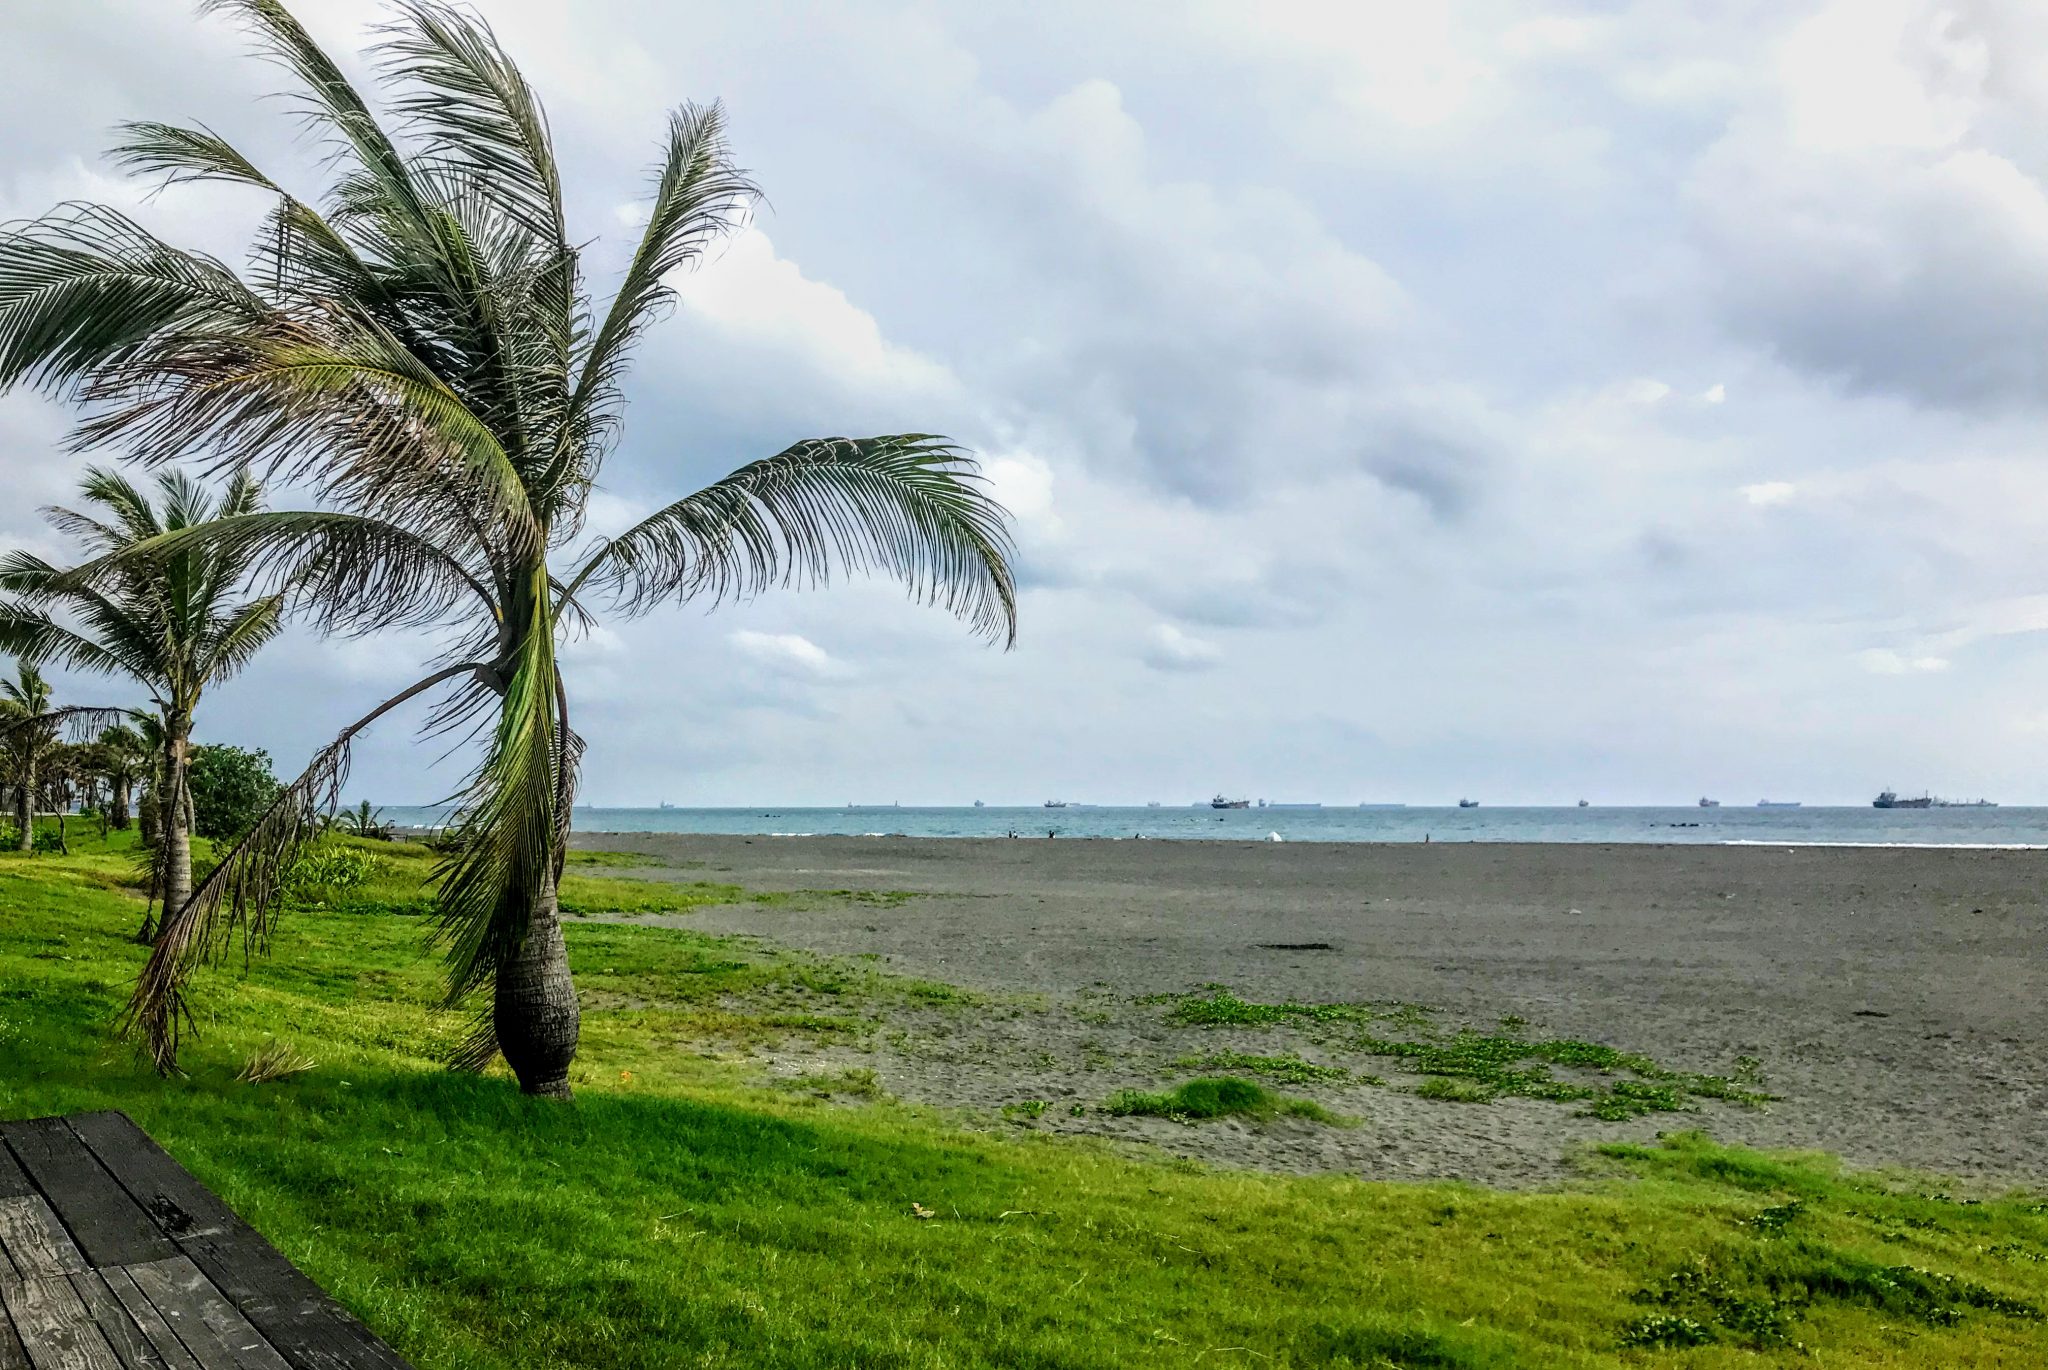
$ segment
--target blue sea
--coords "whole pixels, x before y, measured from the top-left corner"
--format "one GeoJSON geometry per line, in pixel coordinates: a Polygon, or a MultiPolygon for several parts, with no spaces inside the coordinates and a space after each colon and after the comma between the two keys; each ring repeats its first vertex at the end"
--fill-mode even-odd
{"type": "MultiPolygon", "coordinates": [[[[1442,842],[1779,844],[1989,847],[2048,847],[2048,808],[1964,808],[1887,811],[1866,807],[1763,808],[1319,807],[1282,806],[1220,811],[1206,807],[1122,807],[1074,805],[1064,808],[850,806],[846,807],[646,808],[578,807],[573,826],[580,832],[653,832],[765,835],[896,835],[926,837],[1121,838],[1320,842],[1442,842]]],[[[395,806],[383,810],[387,822],[428,828],[446,821],[445,809],[395,806]]]]}

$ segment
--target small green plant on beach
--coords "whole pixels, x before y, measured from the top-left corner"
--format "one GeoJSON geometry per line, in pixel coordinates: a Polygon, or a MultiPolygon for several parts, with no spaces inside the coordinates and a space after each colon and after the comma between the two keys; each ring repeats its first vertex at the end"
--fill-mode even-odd
{"type": "Polygon", "coordinates": [[[1124,1089],[1110,1096],[1101,1107],[1112,1116],[1158,1116],[1181,1122],[1202,1121],[1234,1116],[1263,1121],[1279,1116],[1303,1117],[1326,1123],[1337,1123],[1343,1120],[1313,1101],[1274,1094],[1254,1082],[1234,1077],[1197,1078],[1163,1094],[1124,1089]]]}

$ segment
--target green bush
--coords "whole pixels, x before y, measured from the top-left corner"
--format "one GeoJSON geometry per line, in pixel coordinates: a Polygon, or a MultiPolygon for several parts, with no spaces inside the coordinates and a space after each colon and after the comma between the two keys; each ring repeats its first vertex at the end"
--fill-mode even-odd
{"type": "Polygon", "coordinates": [[[211,745],[195,749],[189,775],[196,834],[204,838],[233,840],[247,833],[282,788],[272,771],[267,750],[211,745]]]}

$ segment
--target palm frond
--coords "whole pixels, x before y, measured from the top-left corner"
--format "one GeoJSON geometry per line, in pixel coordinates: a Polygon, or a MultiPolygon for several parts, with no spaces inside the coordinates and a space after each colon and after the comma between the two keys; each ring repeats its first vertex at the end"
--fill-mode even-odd
{"type": "Polygon", "coordinates": [[[57,391],[78,385],[99,368],[132,358],[149,340],[169,330],[229,329],[252,324],[267,314],[267,306],[220,263],[204,255],[173,248],[116,211],[102,206],[71,204],[40,219],[0,229],[0,390],[23,381],[57,391]]]}
{"type": "MultiPolygon", "coordinates": [[[[17,604],[0,603],[0,649],[28,662],[109,675],[128,673],[130,663],[104,645],[61,625],[47,615],[17,604]]],[[[0,584],[4,584],[9,572],[0,567],[0,584]]]]}
{"type": "Polygon", "coordinates": [[[546,116],[537,96],[504,51],[487,23],[437,0],[401,0],[402,21],[384,27],[383,74],[390,84],[405,90],[392,103],[408,131],[421,137],[425,156],[476,174],[476,183],[492,201],[527,232],[566,254],[570,249],[562,202],[562,184],[546,116]]]}
{"type": "Polygon", "coordinates": [[[476,668],[472,663],[440,670],[385,701],[351,725],[316,755],[310,767],[283,790],[233,850],[200,882],[182,909],[167,909],[153,949],[122,1018],[122,1031],[137,1038],[159,1071],[174,1073],[180,1040],[194,1025],[186,1001],[185,988],[192,974],[214,956],[226,950],[238,930],[248,951],[267,946],[285,873],[306,843],[321,832],[317,817],[336,808],[348,771],[352,741],[376,720],[424,692],[476,668]]]}
{"type": "Polygon", "coordinates": [[[243,670],[259,649],[276,638],[283,630],[285,597],[279,593],[252,601],[227,612],[213,628],[207,656],[200,664],[201,677],[208,685],[229,679],[243,670]]]}
{"type": "Polygon", "coordinates": [[[693,263],[714,242],[733,229],[760,192],[747,175],[732,164],[724,138],[722,108],[715,103],[708,106],[686,105],[671,115],[662,165],[655,181],[649,220],[624,278],[583,359],[570,404],[571,439],[564,451],[580,460],[582,452],[602,450],[616,421],[615,407],[633,343],[674,297],[667,275],[693,263]]]}
{"type": "Polygon", "coordinates": [[[1016,621],[1007,514],[987,495],[972,459],[939,437],[908,434],[859,439],[811,439],[746,467],[651,516],[602,546],[569,583],[572,595],[587,583],[609,593],[624,612],[641,613],[664,601],[748,597],[775,585],[808,586],[826,581],[833,572],[881,570],[903,581],[916,599],[945,606],[980,633],[1014,645],[1016,621]]]}
{"type": "Polygon", "coordinates": [[[219,135],[204,126],[190,128],[150,121],[122,123],[118,128],[122,141],[108,151],[114,163],[130,173],[139,176],[161,176],[165,185],[204,181],[218,181],[248,185],[280,193],[279,188],[250,161],[219,135]]]}

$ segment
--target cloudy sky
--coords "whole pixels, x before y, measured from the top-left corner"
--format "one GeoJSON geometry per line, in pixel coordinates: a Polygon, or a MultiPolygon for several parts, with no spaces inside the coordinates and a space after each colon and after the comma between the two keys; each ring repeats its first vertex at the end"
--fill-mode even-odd
{"type": "MultiPolygon", "coordinates": [[[[684,99],[725,101],[737,150],[771,197],[749,228],[681,288],[686,304],[641,354],[625,442],[606,472],[599,519],[612,524],[804,435],[945,431],[977,450],[1018,522],[1022,634],[1006,655],[879,583],[613,625],[570,649],[572,692],[590,745],[584,795],[595,803],[1186,801],[1221,788],[1280,799],[1685,802],[1700,793],[1861,803],[1882,786],[2048,803],[2048,11],[2031,0],[1600,0],[1583,3],[901,3],[732,5],[685,0],[484,0],[483,8],[548,99],[581,230],[606,269],[625,253],[664,108],[684,99]]],[[[14,0],[0,53],[0,216],[25,217],[71,197],[139,204],[97,157],[117,119],[203,120],[313,187],[318,169],[237,33],[165,0],[14,0]]],[[[299,759],[432,654],[417,640],[326,643],[295,636],[211,702],[201,733],[299,759]]],[[[76,482],[61,410],[25,394],[0,400],[0,541],[61,553],[34,511],[76,482]]],[[[166,235],[237,257],[253,205],[205,188],[160,195],[137,212],[166,235]]],[[[362,748],[351,792],[395,803],[437,798],[456,784],[395,726],[362,748]]],[[[297,6],[323,41],[352,55],[377,7],[327,0],[297,6]]]]}

